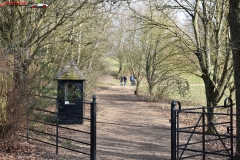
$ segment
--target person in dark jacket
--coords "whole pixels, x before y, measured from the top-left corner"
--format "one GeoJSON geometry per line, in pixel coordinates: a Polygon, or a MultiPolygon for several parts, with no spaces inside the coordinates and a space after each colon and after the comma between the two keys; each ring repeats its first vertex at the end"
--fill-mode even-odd
{"type": "Polygon", "coordinates": [[[133,75],[130,76],[131,86],[135,86],[135,80],[133,75]]]}
{"type": "Polygon", "coordinates": [[[119,81],[120,79],[120,86],[123,86],[123,78],[124,80],[123,76],[120,76],[119,81]]]}
{"type": "Polygon", "coordinates": [[[124,86],[126,86],[127,77],[125,75],[123,78],[124,82],[124,86]]]}

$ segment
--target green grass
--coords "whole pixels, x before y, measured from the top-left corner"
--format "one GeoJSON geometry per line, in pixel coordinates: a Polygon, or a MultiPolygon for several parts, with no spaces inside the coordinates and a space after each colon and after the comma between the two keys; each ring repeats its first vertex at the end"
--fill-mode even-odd
{"type": "MultiPolygon", "coordinates": [[[[206,105],[205,94],[205,90],[203,85],[196,85],[198,86],[193,85],[195,86],[190,86],[190,93],[184,97],[180,96],[177,92],[173,91],[169,92],[169,94],[164,97],[166,98],[162,99],[163,102],[168,103],[170,104],[172,100],[174,100],[179,101],[182,105],[183,106],[204,106],[206,105]]],[[[146,95],[148,91],[147,86],[142,86],[141,85],[140,90],[141,95],[146,95]]]]}
{"type": "Polygon", "coordinates": [[[204,84],[204,82],[203,82],[202,78],[199,77],[195,75],[191,74],[183,74],[182,77],[188,80],[189,84],[204,84]]]}
{"type": "Polygon", "coordinates": [[[204,106],[206,105],[205,90],[204,85],[190,85],[190,91],[188,95],[185,96],[187,97],[181,97],[179,94],[175,93],[177,94],[172,94],[172,97],[170,97],[174,100],[180,101],[183,107],[184,106],[204,106]]]}
{"type": "Polygon", "coordinates": [[[109,65],[109,69],[108,67],[109,71],[114,72],[118,72],[119,68],[119,62],[118,62],[114,59],[110,57],[106,57],[108,58],[105,58],[106,63],[110,64],[109,65]]]}
{"type": "MultiPolygon", "coordinates": [[[[194,107],[199,106],[204,106],[208,105],[206,103],[205,89],[204,84],[200,85],[190,85],[190,94],[185,97],[181,97],[180,95],[176,94],[171,94],[171,98],[172,100],[176,100],[180,102],[181,102],[182,108],[184,108],[184,106],[190,106],[194,107]]],[[[222,98],[218,104],[219,105],[224,105],[224,101],[229,95],[229,91],[226,91],[222,98]]]]}
{"type": "MultiPolygon", "coordinates": [[[[191,74],[183,74],[182,77],[188,80],[188,81],[190,85],[190,94],[185,97],[182,97],[176,93],[171,93],[166,99],[167,102],[168,100],[170,104],[171,102],[171,100],[175,100],[180,101],[183,107],[186,106],[206,106],[205,89],[203,80],[199,77],[195,75],[191,74]]],[[[110,74],[116,78],[110,83],[106,84],[100,84],[101,87],[105,87],[110,86],[119,85],[119,80],[117,79],[119,66],[119,63],[115,60],[113,58],[107,57],[105,60],[109,65],[108,69],[110,74]]],[[[143,95],[146,94],[147,94],[147,82],[144,78],[140,86],[140,91],[143,95]]],[[[223,105],[224,100],[228,95],[230,93],[226,92],[222,99],[219,103],[219,105],[223,105]]],[[[123,70],[126,70],[124,67],[123,70]]]]}

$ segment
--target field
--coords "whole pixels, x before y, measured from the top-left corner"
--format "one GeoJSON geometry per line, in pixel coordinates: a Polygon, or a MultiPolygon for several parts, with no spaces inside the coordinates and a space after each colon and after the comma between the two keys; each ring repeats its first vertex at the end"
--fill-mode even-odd
{"type": "MultiPolygon", "coordinates": [[[[184,97],[180,96],[180,95],[173,91],[163,99],[162,100],[163,102],[167,102],[170,104],[171,101],[174,100],[180,101],[183,106],[204,106],[206,105],[205,90],[204,84],[202,79],[192,74],[184,74],[181,76],[188,80],[188,82],[190,86],[190,90],[189,94],[184,97]]],[[[108,69],[108,71],[115,79],[111,81],[112,82],[108,84],[112,86],[116,85],[119,85],[119,81],[118,78],[119,74],[118,73],[118,69],[119,63],[115,60],[111,58],[106,59],[106,61],[109,66],[108,69]]],[[[140,87],[141,93],[141,94],[146,95],[147,93],[147,83],[146,79],[143,79],[140,87]]],[[[123,70],[122,74],[127,75],[129,78],[130,74],[129,71],[125,68],[123,68],[123,70]]],[[[219,104],[220,105],[222,105],[224,101],[224,99],[228,97],[228,93],[226,92],[219,104]]],[[[103,84],[99,84],[100,86],[103,84]]]]}

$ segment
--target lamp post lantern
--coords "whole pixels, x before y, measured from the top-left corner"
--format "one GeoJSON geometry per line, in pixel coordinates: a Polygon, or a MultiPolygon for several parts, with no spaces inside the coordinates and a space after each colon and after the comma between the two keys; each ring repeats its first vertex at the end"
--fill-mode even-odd
{"type": "Polygon", "coordinates": [[[84,110],[84,83],[86,79],[85,77],[77,67],[74,61],[71,60],[57,76],[56,80],[58,81],[58,86],[57,90],[58,92],[57,100],[58,120],[60,124],[82,124],[83,122],[84,110]]]}

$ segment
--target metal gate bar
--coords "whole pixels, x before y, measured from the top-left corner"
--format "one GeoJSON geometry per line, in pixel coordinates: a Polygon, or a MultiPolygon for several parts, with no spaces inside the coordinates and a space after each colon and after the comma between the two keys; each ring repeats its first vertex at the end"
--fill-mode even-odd
{"type": "Polygon", "coordinates": [[[235,158],[233,151],[233,138],[235,138],[233,134],[233,106],[231,98],[226,98],[223,106],[218,106],[204,107],[192,108],[182,109],[180,102],[176,101],[172,101],[171,106],[171,160],[189,159],[194,157],[201,156],[203,160],[205,160],[206,155],[217,155],[230,158],[232,160],[235,158]],[[181,113],[195,114],[200,115],[195,125],[180,128],[180,122],[179,118],[181,113]],[[225,115],[231,117],[224,122],[212,122],[205,124],[206,119],[204,118],[209,114],[224,116],[225,115]],[[206,151],[206,143],[215,141],[220,141],[222,149],[218,150],[206,151]],[[209,113],[205,110],[210,108],[229,108],[230,113],[209,113]],[[227,127],[228,135],[223,134],[219,133],[215,126],[219,125],[230,125],[227,127]],[[184,144],[180,144],[180,133],[189,134],[189,137],[184,144]],[[210,134],[206,133],[205,127],[212,126],[215,132],[214,134],[210,134]],[[190,142],[194,135],[201,135],[201,141],[190,142]],[[197,144],[202,144],[201,150],[192,148],[190,149],[186,147],[197,144]],[[195,152],[200,154],[188,155],[184,155],[185,151],[195,152]],[[227,140],[230,139],[230,145],[226,146],[225,142],[222,140],[227,140]],[[211,136],[211,139],[206,139],[206,136],[211,136]],[[201,120],[203,122],[200,124],[201,120]],[[178,106],[178,109],[175,107],[178,106]]]}
{"type": "MultiPolygon", "coordinates": [[[[90,106],[90,110],[91,110],[90,114],[90,118],[82,118],[90,121],[90,132],[83,131],[66,127],[62,126],[59,125],[58,120],[58,114],[57,112],[53,112],[42,109],[37,109],[29,107],[29,101],[28,103],[27,122],[27,131],[26,136],[24,135],[19,135],[28,139],[26,140],[28,141],[30,139],[43,143],[57,147],[55,149],[57,155],[58,153],[58,149],[61,148],[69,150],[83,154],[88,155],[90,158],[90,160],[96,160],[96,97],[94,94],[93,98],[93,101],[89,103],[85,102],[83,103],[91,105],[90,106]],[[58,135],[58,130],[59,128],[63,128],[68,130],[72,130],[80,133],[89,134],[90,136],[90,143],[88,143],[81,141],[68,138],[61,136],[58,135]],[[36,110],[38,111],[45,112],[56,115],[56,124],[38,121],[39,120],[31,119],[29,117],[30,109],[36,110]],[[74,149],[67,148],[58,144],[58,138],[64,139],[82,144],[90,146],[90,153],[84,152],[74,149]],[[45,125],[54,126],[56,126],[56,133],[54,134],[48,133],[41,131],[36,130],[29,128],[29,123],[30,121],[45,125]],[[55,137],[56,141],[56,144],[51,143],[40,140],[29,136],[29,131],[51,136],[55,137]]],[[[55,98],[54,98],[43,96],[39,96],[37,97],[48,98],[55,100],[57,99],[55,98]]],[[[59,103],[55,104],[58,105],[58,104],[59,103]]],[[[76,117],[78,116],[73,116],[76,117]]]]}

